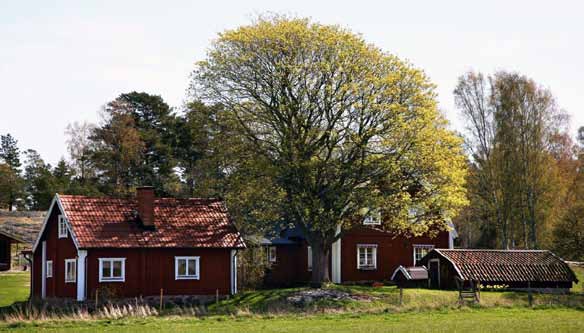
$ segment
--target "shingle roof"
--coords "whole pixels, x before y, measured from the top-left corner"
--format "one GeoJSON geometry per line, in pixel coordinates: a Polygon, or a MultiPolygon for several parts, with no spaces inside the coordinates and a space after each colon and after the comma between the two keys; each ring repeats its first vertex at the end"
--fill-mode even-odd
{"type": "Polygon", "coordinates": [[[4,211],[0,211],[0,233],[6,236],[31,246],[34,242],[36,236],[41,228],[45,213],[44,211],[16,211],[10,212],[4,211]]]}
{"type": "Polygon", "coordinates": [[[395,279],[400,273],[408,280],[427,280],[428,278],[428,272],[426,268],[422,267],[405,267],[401,265],[394,271],[394,272],[391,278],[391,280],[395,280],[395,279]]]}
{"type": "Polygon", "coordinates": [[[229,218],[226,208],[221,201],[212,199],[183,199],[161,198],[156,199],[154,205],[154,229],[150,230],[142,227],[140,223],[134,216],[138,205],[134,199],[118,199],[102,197],[91,197],[68,195],[59,195],[60,201],[77,240],[79,248],[108,248],[167,247],[188,248],[193,247],[216,248],[241,248],[245,247],[244,241],[229,218]]]}
{"type": "MultiPolygon", "coordinates": [[[[496,250],[452,249],[436,249],[434,250],[453,264],[463,280],[475,280],[483,282],[500,282],[504,281],[513,282],[544,282],[577,281],[573,272],[565,262],[551,252],[546,250],[496,250]]],[[[429,253],[426,258],[430,256],[429,253]]]]}

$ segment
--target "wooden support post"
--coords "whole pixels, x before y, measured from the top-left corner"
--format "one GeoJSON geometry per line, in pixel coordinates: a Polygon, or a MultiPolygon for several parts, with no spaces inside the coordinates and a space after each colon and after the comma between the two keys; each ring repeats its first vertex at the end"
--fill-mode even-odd
{"type": "Polygon", "coordinates": [[[403,302],[403,287],[404,286],[400,285],[399,294],[399,306],[402,306],[403,302]]]}
{"type": "Polygon", "coordinates": [[[476,292],[476,299],[477,303],[480,303],[480,296],[481,282],[479,281],[477,281],[476,292]]]}
{"type": "Polygon", "coordinates": [[[95,296],[95,311],[97,311],[98,305],[98,297],[99,289],[96,289],[95,296]]]}
{"type": "Polygon", "coordinates": [[[531,284],[529,280],[528,283],[528,299],[529,307],[532,307],[533,303],[533,297],[532,293],[531,284]]]}
{"type": "Polygon", "coordinates": [[[162,312],[163,306],[163,290],[161,287],[160,292],[160,299],[159,308],[159,312],[162,312]]]}
{"type": "Polygon", "coordinates": [[[219,302],[219,291],[220,290],[216,289],[216,304],[220,303],[219,302]]]}

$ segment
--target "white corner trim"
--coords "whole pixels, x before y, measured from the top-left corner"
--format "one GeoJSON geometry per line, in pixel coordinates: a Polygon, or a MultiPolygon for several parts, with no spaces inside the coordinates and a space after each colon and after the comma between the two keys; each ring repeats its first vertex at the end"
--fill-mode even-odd
{"type": "Polygon", "coordinates": [[[86,298],[86,264],[87,250],[78,250],[78,254],[76,271],[77,277],[77,301],[84,301],[86,298]]]}
{"type": "Polygon", "coordinates": [[[67,224],[67,228],[77,250],[79,250],[79,244],[77,238],[73,229],[70,223],[66,212],[63,207],[58,194],[55,194],[50,206],[45,216],[40,230],[32,250],[33,254],[35,252],[38,246],[43,235],[55,204],[58,206],[61,213],[65,218],[67,224]]]}
{"type": "MultiPolygon", "coordinates": [[[[340,237],[332,244],[331,257],[332,255],[331,272],[331,278],[332,282],[340,284],[342,282],[341,269],[341,247],[342,241],[340,237]]],[[[340,234],[341,230],[341,226],[337,225],[336,235],[340,234]]]]}
{"type": "Polygon", "coordinates": [[[42,299],[46,298],[46,241],[42,241],[42,253],[41,274],[41,297],[42,299]]]}
{"type": "Polygon", "coordinates": [[[233,295],[237,294],[237,250],[233,249],[230,252],[230,257],[231,281],[231,294],[233,295]]]}
{"type": "Polygon", "coordinates": [[[199,280],[200,278],[200,257],[198,256],[175,256],[175,280],[199,280]],[[196,264],[195,265],[196,274],[194,275],[179,275],[178,268],[178,261],[180,260],[187,260],[187,271],[188,269],[188,261],[191,260],[195,260],[196,264]]]}
{"type": "Polygon", "coordinates": [[[98,258],[99,264],[98,270],[99,276],[99,282],[125,282],[125,268],[126,258],[124,257],[120,257],[116,258],[98,258]],[[103,262],[106,261],[110,261],[112,264],[112,266],[110,266],[110,271],[113,276],[113,263],[113,262],[117,261],[121,262],[121,277],[104,277],[103,274],[103,262]]]}

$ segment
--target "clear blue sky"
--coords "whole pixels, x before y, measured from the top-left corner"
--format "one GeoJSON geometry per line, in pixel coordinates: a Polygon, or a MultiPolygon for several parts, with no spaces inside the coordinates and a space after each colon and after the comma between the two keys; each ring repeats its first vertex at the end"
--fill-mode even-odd
{"type": "Polygon", "coordinates": [[[67,124],[74,121],[98,121],[97,113],[101,106],[121,93],[136,90],[161,95],[170,105],[178,107],[183,101],[193,63],[203,58],[210,41],[222,30],[248,23],[257,14],[273,12],[307,16],[322,23],[340,24],[362,34],[368,41],[409,61],[426,72],[438,86],[440,105],[451,121],[453,128],[458,129],[461,123],[453,102],[452,91],[459,75],[471,69],[489,73],[499,69],[520,71],[552,90],[561,106],[572,115],[572,133],[584,123],[584,7],[579,1],[501,1],[497,0],[483,1],[364,1],[269,0],[263,1],[85,1],[1,1],[0,9],[0,133],[11,132],[18,140],[22,149],[37,149],[47,161],[54,163],[62,156],[67,157],[64,130],[67,124]]]}

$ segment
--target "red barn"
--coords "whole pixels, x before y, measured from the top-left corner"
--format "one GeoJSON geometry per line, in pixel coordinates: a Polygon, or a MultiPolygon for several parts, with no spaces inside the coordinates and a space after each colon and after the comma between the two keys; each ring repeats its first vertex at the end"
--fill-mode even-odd
{"type": "Polygon", "coordinates": [[[80,301],[94,297],[97,290],[113,297],[130,297],[156,295],[163,289],[164,295],[190,295],[233,294],[237,292],[237,274],[236,269],[237,251],[246,247],[242,238],[229,218],[226,208],[221,201],[212,199],[189,199],[155,198],[152,187],[142,187],[137,190],[136,199],[121,199],[63,195],[56,195],[46,216],[33,250],[32,288],[34,297],[59,297],[74,298],[80,301]]]}
{"type": "MultiPolygon", "coordinates": [[[[332,245],[330,272],[332,282],[336,283],[381,281],[390,280],[393,273],[400,266],[415,266],[430,251],[434,248],[453,248],[453,240],[456,236],[456,230],[438,232],[432,237],[428,235],[413,237],[407,237],[380,230],[377,222],[365,221],[362,226],[346,231],[340,239],[332,245]]],[[[275,286],[299,284],[309,281],[311,276],[311,250],[304,237],[297,228],[284,230],[277,238],[265,238],[260,242],[266,249],[267,257],[270,264],[266,278],[266,284],[275,286]]]]}

